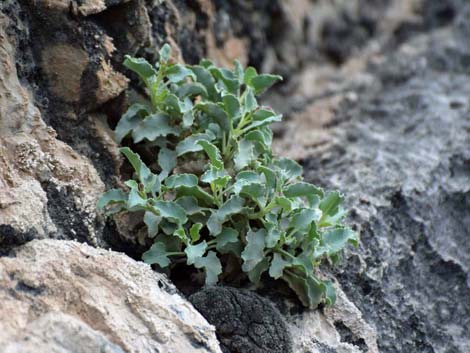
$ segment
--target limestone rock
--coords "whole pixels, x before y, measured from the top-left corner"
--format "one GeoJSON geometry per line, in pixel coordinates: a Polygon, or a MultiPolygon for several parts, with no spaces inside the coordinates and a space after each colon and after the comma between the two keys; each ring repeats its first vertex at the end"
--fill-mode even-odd
{"type": "Polygon", "coordinates": [[[153,272],[148,265],[133,260],[125,255],[105,250],[99,250],[78,242],[49,240],[34,240],[16,250],[8,257],[0,257],[0,300],[2,304],[0,310],[0,347],[6,352],[23,352],[31,347],[30,339],[33,343],[43,336],[42,344],[51,349],[43,351],[62,352],[76,343],[90,339],[89,345],[80,350],[76,347],[66,352],[94,352],[93,347],[99,346],[107,352],[160,352],[177,353],[198,352],[215,353],[220,351],[213,327],[184,299],[177,292],[164,275],[153,272]],[[55,327],[61,327],[53,332],[44,333],[55,327]],[[71,321],[66,316],[73,316],[71,321]]]}

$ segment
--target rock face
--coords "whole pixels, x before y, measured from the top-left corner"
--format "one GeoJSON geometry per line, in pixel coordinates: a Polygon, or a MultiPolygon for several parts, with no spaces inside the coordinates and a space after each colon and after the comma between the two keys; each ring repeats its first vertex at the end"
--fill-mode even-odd
{"type": "MultiPolygon", "coordinates": [[[[329,188],[338,188],[346,194],[351,208],[350,223],[357,225],[361,233],[361,244],[358,250],[348,250],[342,265],[334,271],[348,298],[358,307],[367,323],[377,330],[377,341],[380,352],[430,352],[434,353],[467,352],[470,345],[470,278],[469,274],[470,190],[470,84],[467,61],[470,55],[468,16],[470,11],[468,2],[452,1],[437,2],[427,1],[428,10],[416,15],[414,28],[406,21],[386,38],[376,38],[359,54],[350,58],[339,71],[323,78],[324,85],[316,87],[316,94],[304,99],[306,112],[294,113],[279,144],[283,152],[302,158],[308,180],[329,188]]],[[[320,71],[319,66],[313,65],[301,73],[300,95],[306,92],[320,71]]],[[[337,326],[345,342],[361,346],[342,326],[337,326]]]]}
{"type": "Polygon", "coordinates": [[[292,353],[292,341],[284,319],[270,301],[249,290],[214,286],[198,292],[190,297],[190,300],[197,310],[211,323],[217,327],[217,336],[224,352],[229,353],[233,352],[242,353],[262,353],[266,352],[277,353],[292,353]]]}
{"type": "Polygon", "coordinates": [[[214,330],[192,306],[178,294],[172,284],[163,275],[153,272],[148,265],[136,262],[128,257],[111,251],[100,250],[72,241],[48,240],[35,240],[15,250],[9,257],[0,257],[0,299],[2,303],[0,310],[0,351],[5,353],[42,352],[69,352],[84,353],[99,352],[198,352],[215,353],[220,351],[214,330]]]}

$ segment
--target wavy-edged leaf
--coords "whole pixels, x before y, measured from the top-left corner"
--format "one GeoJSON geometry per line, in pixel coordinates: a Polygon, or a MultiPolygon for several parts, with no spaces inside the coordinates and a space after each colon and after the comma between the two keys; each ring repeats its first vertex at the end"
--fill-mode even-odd
{"type": "Polygon", "coordinates": [[[294,179],[298,178],[302,176],[303,170],[302,166],[295,161],[291,159],[286,158],[282,158],[274,161],[273,164],[278,170],[279,171],[281,176],[286,180],[294,179]]]}
{"type": "Polygon", "coordinates": [[[237,94],[238,89],[240,84],[237,78],[232,71],[223,68],[211,67],[210,70],[211,74],[217,79],[222,86],[223,90],[232,94],[237,94]]]}
{"type": "Polygon", "coordinates": [[[238,232],[234,229],[229,227],[223,227],[222,231],[221,232],[216,238],[217,241],[216,246],[217,251],[222,252],[220,253],[225,253],[231,249],[231,245],[232,245],[239,242],[238,236],[238,232]]]}
{"type": "Polygon", "coordinates": [[[255,147],[253,142],[246,139],[242,139],[238,144],[237,151],[234,158],[235,168],[236,170],[240,170],[244,168],[249,165],[252,161],[256,159],[254,152],[254,147],[255,147]]]}
{"type": "Polygon", "coordinates": [[[193,71],[189,69],[185,66],[181,64],[175,64],[167,68],[166,73],[168,80],[173,83],[177,83],[183,81],[188,77],[190,77],[194,80],[196,80],[196,76],[193,72],[193,71]]]}
{"type": "Polygon", "coordinates": [[[119,143],[130,133],[135,129],[150,112],[146,106],[142,104],[136,103],[129,107],[125,114],[120,119],[114,131],[115,133],[116,141],[119,143]]]}
{"type": "Polygon", "coordinates": [[[205,285],[213,285],[217,283],[218,279],[218,275],[222,273],[222,266],[215,252],[209,251],[205,257],[197,258],[194,265],[197,268],[204,268],[206,275],[205,285]]]}
{"type": "Polygon", "coordinates": [[[250,229],[247,234],[246,239],[247,243],[240,257],[244,260],[242,267],[243,272],[248,272],[254,269],[256,265],[262,261],[264,257],[265,240],[267,233],[265,229],[261,229],[254,231],[250,229]]]}
{"type": "Polygon", "coordinates": [[[230,119],[224,109],[217,104],[212,102],[202,102],[195,105],[195,109],[200,111],[204,113],[222,128],[223,131],[230,131],[231,125],[230,119]]]}
{"type": "Polygon", "coordinates": [[[334,217],[339,211],[339,205],[343,202],[344,198],[340,193],[336,191],[332,191],[332,192],[327,193],[325,197],[320,201],[319,208],[323,211],[322,222],[325,218],[330,217],[334,217]]]}
{"type": "Polygon", "coordinates": [[[236,181],[233,185],[234,192],[238,195],[243,187],[243,186],[251,184],[258,184],[262,182],[260,175],[254,172],[250,171],[242,171],[238,173],[236,177],[236,181]]]}
{"type": "Polygon", "coordinates": [[[161,148],[158,155],[158,163],[163,171],[164,171],[167,176],[176,166],[177,162],[177,152],[169,149],[167,148],[161,148]]]}
{"type": "Polygon", "coordinates": [[[161,242],[155,242],[148,251],[144,252],[142,256],[143,261],[148,264],[157,264],[163,268],[167,267],[171,262],[167,255],[167,252],[165,244],[161,242]]]}
{"type": "Polygon", "coordinates": [[[136,73],[145,83],[150,77],[158,75],[153,66],[146,60],[142,58],[134,58],[126,54],[124,62],[124,66],[136,73]]]}
{"type": "Polygon", "coordinates": [[[176,91],[177,96],[181,99],[185,97],[189,97],[202,96],[203,98],[207,98],[208,94],[206,87],[200,83],[196,82],[191,82],[193,83],[186,83],[180,86],[176,91]]]}
{"type": "Polygon", "coordinates": [[[335,304],[336,300],[336,290],[335,290],[333,282],[329,280],[325,280],[327,281],[323,281],[323,283],[326,289],[325,292],[326,305],[331,306],[335,304]]]}
{"type": "Polygon", "coordinates": [[[218,94],[216,90],[215,89],[215,80],[209,71],[204,67],[199,65],[191,66],[191,70],[195,73],[197,82],[201,83],[206,89],[209,97],[211,100],[216,101],[218,100],[218,94]]]}
{"type": "Polygon", "coordinates": [[[192,196],[203,203],[204,204],[209,206],[214,204],[214,199],[213,197],[198,186],[190,187],[181,186],[177,188],[176,187],[177,197],[188,196],[192,196]]]}
{"type": "Polygon", "coordinates": [[[200,238],[200,230],[202,229],[203,225],[202,223],[196,223],[192,225],[190,229],[190,234],[191,240],[193,243],[198,241],[200,238]]]}
{"type": "Polygon", "coordinates": [[[177,128],[170,125],[170,120],[169,116],[163,113],[154,113],[156,114],[151,114],[141,121],[139,125],[133,129],[132,134],[133,139],[134,143],[138,143],[145,139],[149,141],[153,141],[157,139],[157,137],[164,137],[170,135],[179,136],[179,131],[177,128]]]}
{"type": "Polygon", "coordinates": [[[272,278],[277,279],[278,279],[283,276],[284,268],[291,266],[291,261],[287,261],[278,253],[274,253],[270,268],[269,269],[269,274],[272,278]]]}
{"type": "Polygon", "coordinates": [[[231,94],[226,94],[223,98],[223,102],[225,109],[225,110],[230,118],[230,119],[235,120],[239,118],[241,113],[240,108],[240,104],[238,98],[231,94]]]}
{"type": "Polygon", "coordinates": [[[244,199],[238,196],[232,196],[229,200],[224,203],[221,208],[212,213],[207,222],[207,226],[211,234],[215,236],[219,234],[222,230],[222,224],[227,220],[229,216],[240,213],[242,211],[244,204],[244,199]]]}
{"type": "Polygon", "coordinates": [[[346,246],[348,242],[352,243],[353,245],[357,245],[358,241],[358,234],[349,228],[336,228],[338,229],[331,230],[324,233],[321,240],[321,247],[316,251],[315,256],[321,256],[322,254],[326,254],[330,256],[342,250],[346,246]]]}
{"type": "Polygon", "coordinates": [[[97,206],[98,209],[104,209],[106,206],[114,204],[126,204],[128,197],[127,193],[120,189],[111,189],[106,192],[102,195],[98,201],[97,206]]]}
{"type": "Polygon", "coordinates": [[[251,85],[251,82],[254,77],[258,76],[258,74],[255,68],[250,66],[251,67],[247,67],[244,74],[244,83],[249,86],[251,85]]]}
{"type": "Polygon", "coordinates": [[[220,151],[215,145],[210,142],[206,140],[200,140],[196,142],[202,147],[207,154],[210,160],[212,165],[218,169],[222,169],[224,166],[221,155],[220,151]]]}
{"type": "Polygon", "coordinates": [[[261,262],[258,263],[252,270],[248,272],[248,277],[251,282],[255,284],[259,284],[262,274],[268,270],[270,266],[270,262],[268,257],[264,257],[261,262]]]}
{"type": "Polygon", "coordinates": [[[251,78],[249,85],[254,88],[256,94],[259,94],[271,86],[277,81],[283,80],[282,79],[282,77],[278,75],[266,74],[261,74],[251,78]]]}
{"type": "Polygon", "coordinates": [[[215,186],[219,187],[225,187],[231,178],[231,176],[223,169],[219,169],[210,164],[208,169],[201,177],[201,181],[205,183],[217,185],[215,186]]]}
{"type": "Polygon", "coordinates": [[[322,189],[312,184],[304,182],[296,182],[298,183],[288,185],[284,187],[283,192],[284,196],[289,198],[298,197],[306,197],[310,201],[315,195],[323,199],[324,194],[322,189]]]}
{"type": "Polygon", "coordinates": [[[165,43],[159,51],[159,57],[160,61],[164,62],[164,63],[168,62],[169,59],[171,54],[171,46],[167,43],[165,43]]]}
{"type": "Polygon", "coordinates": [[[187,219],[186,213],[184,209],[180,205],[173,201],[163,201],[159,200],[153,202],[152,207],[164,218],[168,219],[177,223],[182,224],[186,223],[187,219]]]}
{"type": "Polygon", "coordinates": [[[311,276],[300,275],[286,269],[283,274],[282,279],[286,281],[291,289],[296,293],[303,304],[307,307],[314,308],[318,306],[322,301],[324,295],[326,291],[325,285],[319,280],[311,276]]]}
{"type": "Polygon", "coordinates": [[[258,109],[260,110],[255,111],[252,116],[252,121],[248,126],[244,128],[244,131],[253,130],[251,129],[260,128],[266,126],[275,122],[278,122],[282,120],[282,116],[281,114],[277,114],[270,110],[262,109],[258,109]]]}
{"type": "Polygon", "coordinates": [[[181,207],[185,209],[187,215],[192,215],[197,214],[202,212],[201,208],[198,204],[198,202],[196,198],[192,196],[183,196],[179,198],[174,201],[179,204],[181,207]]]}
{"type": "Polygon", "coordinates": [[[200,133],[198,134],[190,135],[183,140],[178,143],[175,150],[178,156],[182,155],[189,152],[197,152],[203,150],[202,146],[196,142],[203,140],[207,141],[211,141],[216,137],[211,133],[200,133]]]}
{"type": "Polygon", "coordinates": [[[166,178],[165,183],[166,186],[171,189],[177,188],[183,186],[190,187],[197,186],[198,184],[198,179],[196,175],[183,173],[181,174],[176,174],[166,178]]]}
{"type": "Polygon", "coordinates": [[[158,233],[159,227],[160,221],[161,223],[162,217],[158,216],[153,213],[149,211],[146,211],[144,215],[144,222],[147,227],[148,235],[150,238],[154,238],[158,233]]]}
{"type": "Polygon", "coordinates": [[[196,245],[189,245],[185,248],[184,252],[186,253],[187,257],[187,263],[188,265],[192,265],[197,261],[201,259],[205,253],[207,248],[207,244],[206,241],[202,241],[202,242],[196,245]]]}
{"type": "Polygon", "coordinates": [[[309,229],[312,223],[316,221],[321,217],[321,213],[317,210],[305,208],[297,211],[290,219],[289,228],[294,229],[301,232],[307,232],[309,229]]]}

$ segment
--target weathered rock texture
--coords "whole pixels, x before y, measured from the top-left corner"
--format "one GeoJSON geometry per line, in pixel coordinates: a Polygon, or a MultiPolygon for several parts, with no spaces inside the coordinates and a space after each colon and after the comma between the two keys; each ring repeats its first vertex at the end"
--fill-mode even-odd
{"type": "MultiPolygon", "coordinates": [[[[296,91],[302,103],[290,111],[291,119],[278,142],[279,150],[303,161],[308,180],[329,188],[338,188],[348,195],[348,204],[352,208],[350,223],[357,225],[362,237],[360,249],[347,251],[342,267],[334,271],[347,296],[360,310],[365,321],[377,331],[377,341],[380,352],[425,352],[440,353],[467,352],[470,345],[470,256],[468,238],[470,231],[470,89],[468,62],[470,55],[468,16],[470,12],[469,2],[460,1],[425,1],[421,12],[416,12],[405,21],[395,23],[395,31],[370,39],[361,51],[349,58],[339,70],[324,70],[316,63],[300,72],[296,91]]],[[[361,348],[361,342],[350,328],[336,325],[343,341],[361,348]]]]}
{"type": "Polygon", "coordinates": [[[0,351],[9,353],[40,352],[144,352],[220,352],[214,330],[192,306],[178,294],[173,286],[163,275],[153,272],[149,266],[135,261],[125,255],[109,251],[96,249],[78,242],[54,240],[35,240],[15,250],[9,257],[0,258],[0,332],[0,351]]]}
{"type": "Polygon", "coordinates": [[[292,353],[292,341],[284,319],[270,301],[249,290],[214,286],[200,291],[190,297],[190,300],[197,310],[212,324],[216,326],[218,339],[224,352],[229,353],[233,352],[242,353],[262,353],[266,352],[277,353],[292,353]]]}

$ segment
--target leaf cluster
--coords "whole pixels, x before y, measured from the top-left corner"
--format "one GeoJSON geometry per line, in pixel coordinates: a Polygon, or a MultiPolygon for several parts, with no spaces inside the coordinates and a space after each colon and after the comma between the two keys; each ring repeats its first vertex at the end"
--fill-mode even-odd
{"type": "Polygon", "coordinates": [[[115,130],[117,140],[132,139],[135,144],[141,143],[151,150],[154,160],[147,167],[138,154],[126,147],[120,149],[135,170],[134,178],[125,182],[127,190],[113,189],[105,192],[97,207],[106,209],[108,215],[120,212],[144,212],[143,220],[153,244],[143,256],[144,261],[165,268],[183,261],[188,265],[204,271],[206,285],[216,284],[220,274],[234,271],[227,258],[233,258],[252,283],[257,284],[264,272],[275,279],[282,279],[295,291],[304,305],[314,307],[324,300],[328,305],[335,302],[335,294],[331,281],[319,279],[314,272],[323,259],[337,261],[341,250],[348,242],[356,244],[357,234],[340,223],[345,213],[341,207],[343,198],[337,191],[327,192],[302,180],[302,167],[293,160],[273,157],[271,147],[273,135],[269,125],[282,119],[272,109],[260,105],[256,97],[282,77],[274,75],[260,74],[252,67],[244,68],[236,61],[233,70],[216,67],[210,60],[202,60],[199,65],[184,65],[170,62],[170,48],[166,44],[160,51],[160,61],[154,65],[141,58],[126,57],[124,65],[140,77],[149,98],[148,102],[133,104],[122,117],[115,130]]]}

